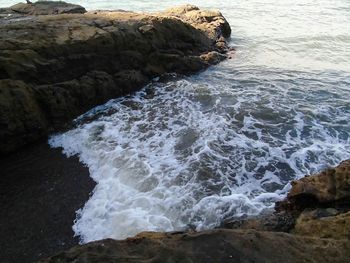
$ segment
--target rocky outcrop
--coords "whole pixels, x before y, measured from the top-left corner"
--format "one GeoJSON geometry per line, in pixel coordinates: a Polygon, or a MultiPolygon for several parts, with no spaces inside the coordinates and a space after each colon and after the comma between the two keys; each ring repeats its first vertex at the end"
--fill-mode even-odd
{"type": "Polygon", "coordinates": [[[224,223],[223,227],[235,229],[253,229],[261,231],[280,231],[299,235],[323,238],[346,239],[350,239],[350,160],[345,160],[336,167],[327,169],[315,175],[308,176],[292,182],[292,187],[285,200],[276,203],[275,212],[271,214],[243,220],[234,220],[224,223]]]}
{"type": "Polygon", "coordinates": [[[80,14],[86,11],[81,7],[59,2],[39,2],[32,5],[20,4],[0,11],[4,14],[11,9],[8,15],[0,17],[0,71],[0,153],[7,153],[43,137],[54,130],[61,129],[66,123],[89,109],[110,99],[130,93],[140,88],[153,78],[166,73],[188,74],[204,69],[210,64],[217,63],[226,57],[227,48],[226,39],[230,34],[230,27],[220,12],[202,10],[190,5],[171,9],[161,13],[151,14],[143,14],[121,11],[96,11],[80,14]]]}
{"type": "Polygon", "coordinates": [[[81,6],[68,3],[61,1],[57,2],[43,1],[39,1],[34,3],[30,4],[19,3],[8,8],[5,8],[1,13],[24,15],[43,15],[64,14],[81,14],[86,13],[85,8],[81,6]]]}
{"type": "Polygon", "coordinates": [[[194,262],[198,263],[217,262],[223,263],[228,262],[250,263],[255,262],[284,263],[307,262],[337,262],[342,263],[347,262],[350,258],[350,243],[343,240],[319,239],[297,236],[284,233],[268,232],[259,232],[252,230],[226,230],[215,230],[196,233],[167,233],[163,234],[151,233],[142,233],[134,238],[131,238],[124,241],[118,241],[109,239],[75,247],[66,252],[64,252],[45,260],[39,262],[44,263],[63,263],[84,262],[88,263],[107,262],[113,263],[132,262],[147,262],[151,263],[176,262],[194,262]]]}
{"type": "Polygon", "coordinates": [[[294,209],[302,209],[305,207],[312,207],[341,206],[350,206],[350,160],[342,162],[338,167],[327,169],[319,174],[305,177],[297,181],[292,181],[292,188],[289,193],[287,199],[283,202],[279,204],[280,206],[291,207],[294,209]]]}
{"type": "Polygon", "coordinates": [[[350,160],[346,160],[341,163],[335,168],[329,168],[318,174],[305,177],[297,181],[292,182],[292,187],[286,199],[282,202],[278,203],[276,207],[278,212],[289,213],[294,215],[294,226],[289,232],[299,235],[323,238],[344,239],[350,239],[350,160]]]}

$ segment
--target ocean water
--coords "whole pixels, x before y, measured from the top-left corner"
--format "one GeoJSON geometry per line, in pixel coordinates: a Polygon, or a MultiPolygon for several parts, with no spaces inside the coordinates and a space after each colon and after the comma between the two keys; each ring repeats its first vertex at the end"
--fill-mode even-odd
{"type": "MultiPolygon", "coordinates": [[[[53,147],[63,147],[63,152],[69,156],[77,154],[82,162],[89,167],[91,176],[97,184],[91,197],[78,212],[73,228],[82,243],[108,237],[120,239],[134,235],[142,231],[168,231],[190,229],[202,230],[216,227],[223,221],[235,217],[255,215],[272,209],[275,201],[282,199],[290,187],[290,181],[339,163],[350,156],[350,0],[314,0],[178,1],[109,1],[105,0],[83,1],[71,0],[90,9],[122,9],[138,11],[155,11],[179,4],[190,3],[206,8],[220,9],[232,25],[232,37],[229,44],[238,50],[233,58],[191,77],[170,79],[166,82],[153,81],[138,93],[111,101],[92,110],[77,119],[75,128],[65,133],[53,135],[48,142],[53,147]]],[[[6,6],[18,1],[4,0],[1,5],[6,6]]]]}

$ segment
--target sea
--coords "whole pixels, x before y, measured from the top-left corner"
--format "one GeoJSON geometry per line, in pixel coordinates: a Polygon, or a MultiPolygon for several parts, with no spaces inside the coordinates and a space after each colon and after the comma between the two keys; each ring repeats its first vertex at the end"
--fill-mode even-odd
{"type": "MultiPolygon", "coordinates": [[[[77,155],[82,163],[87,166],[96,185],[89,200],[77,212],[76,220],[72,223],[75,234],[80,237],[81,243],[106,238],[124,239],[144,231],[163,231],[202,230],[216,228],[228,220],[272,212],[275,202],[284,198],[290,188],[291,181],[317,172],[350,158],[350,0],[203,0],[199,1],[97,0],[69,0],[88,9],[121,9],[142,12],[153,12],[184,4],[193,4],[205,9],[219,9],[231,25],[232,35],[229,44],[237,50],[234,57],[190,77],[170,76],[166,81],[155,79],[140,91],[125,97],[114,99],[89,111],[75,120],[74,128],[63,133],[52,135],[48,142],[52,147],[59,148],[68,156],[77,155]]],[[[2,6],[8,6],[18,1],[2,0],[2,6]]]]}

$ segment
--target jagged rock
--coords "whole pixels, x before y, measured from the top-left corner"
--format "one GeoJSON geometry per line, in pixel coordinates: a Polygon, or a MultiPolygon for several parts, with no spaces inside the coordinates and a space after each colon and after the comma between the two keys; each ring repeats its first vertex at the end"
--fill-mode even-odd
{"type": "Polygon", "coordinates": [[[286,199],[276,204],[276,210],[273,214],[261,215],[254,218],[232,220],[223,224],[223,227],[233,229],[253,229],[261,231],[279,231],[298,234],[299,235],[323,238],[346,239],[350,239],[350,207],[349,196],[350,160],[341,162],[336,168],[329,168],[319,174],[308,176],[293,182],[292,187],[286,199]]]}
{"type": "Polygon", "coordinates": [[[305,177],[299,180],[292,182],[292,188],[289,193],[287,199],[276,206],[278,207],[291,207],[289,209],[303,210],[304,208],[311,207],[319,207],[346,206],[350,206],[350,160],[346,160],[336,167],[327,169],[320,173],[315,175],[305,177]]]}
{"type": "Polygon", "coordinates": [[[317,263],[328,262],[339,263],[348,262],[350,258],[350,242],[342,240],[320,239],[292,235],[284,233],[270,232],[260,232],[252,230],[229,230],[218,230],[206,231],[198,233],[142,233],[134,238],[130,238],[122,241],[118,241],[110,239],[94,242],[81,246],[77,246],[66,252],[60,253],[50,258],[39,261],[42,263],[63,263],[84,262],[88,263],[99,262],[121,263],[124,262],[146,262],[153,263],[157,262],[161,263],[166,262],[190,262],[197,263],[218,262],[222,263],[229,262],[252,263],[267,262],[272,263],[319,262],[317,263]]]}
{"type": "Polygon", "coordinates": [[[276,204],[277,213],[288,213],[294,216],[295,226],[289,231],[299,235],[323,238],[344,239],[350,239],[350,160],[342,161],[336,168],[329,168],[315,175],[305,177],[292,183],[292,187],[286,199],[276,204]]]}
{"type": "Polygon", "coordinates": [[[168,9],[163,13],[169,16],[174,16],[182,19],[182,20],[195,25],[195,27],[205,32],[210,31],[210,37],[219,40],[221,36],[224,38],[230,37],[231,33],[231,28],[229,24],[223,16],[221,12],[217,10],[201,10],[197,7],[192,5],[186,5],[182,7],[177,7],[168,9]]]}
{"type": "Polygon", "coordinates": [[[205,11],[193,6],[182,6],[162,13],[148,14],[141,14],[123,11],[94,11],[83,14],[62,14],[66,13],[82,13],[83,10],[62,2],[38,2],[32,5],[22,4],[11,8],[15,11],[38,16],[29,16],[21,14],[22,18],[11,16],[0,19],[0,155],[9,152],[43,137],[54,130],[61,129],[69,121],[93,107],[110,99],[133,92],[155,77],[167,73],[189,74],[204,69],[211,63],[216,63],[225,58],[224,54],[227,50],[226,38],[230,33],[230,27],[219,11],[205,11]],[[212,59],[202,55],[213,51],[215,55],[212,59]],[[56,15],[39,15],[52,13],[56,15]]]}
{"type": "Polygon", "coordinates": [[[221,54],[221,53],[214,51],[212,51],[206,54],[201,55],[200,58],[205,61],[209,64],[217,64],[225,59],[226,59],[226,55],[221,54]]]}

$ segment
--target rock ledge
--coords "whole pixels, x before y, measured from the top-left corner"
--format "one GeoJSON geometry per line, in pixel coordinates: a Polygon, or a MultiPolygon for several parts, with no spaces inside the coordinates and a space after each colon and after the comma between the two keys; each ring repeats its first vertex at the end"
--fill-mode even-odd
{"type": "Polygon", "coordinates": [[[229,25],[220,12],[203,10],[191,5],[173,8],[160,13],[144,14],[122,11],[98,11],[86,12],[82,7],[61,2],[47,2],[42,1],[31,5],[21,4],[0,10],[0,72],[0,154],[8,153],[45,136],[52,131],[62,128],[69,121],[95,106],[109,100],[132,92],[140,88],[153,78],[166,73],[190,74],[203,69],[224,59],[228,50],[226,39],[231,33],[229,25]]]}

